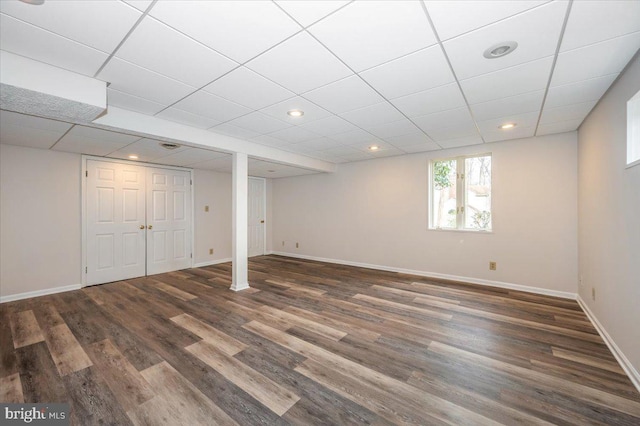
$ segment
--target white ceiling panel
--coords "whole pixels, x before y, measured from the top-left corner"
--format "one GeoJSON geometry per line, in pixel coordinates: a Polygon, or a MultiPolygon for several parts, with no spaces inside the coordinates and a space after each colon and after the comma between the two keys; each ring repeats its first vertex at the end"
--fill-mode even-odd
{"type": "Polygon", "coordinates": [[[357,76],[351,76],[344,79],[304,94],[304,97],[332,112],[338,114],[372,105],[383,101],[383,98],[357,76]]]}
{"type": "MultiPolygon", "coordinates": [[[[108,57],[105,53],[60,36],[3,14],[0,17],[0,49],[11,52],[61,68],[92,77],[108,57]]],[[[10,3],[1,0],[0,4],[10,3]]]]}
{"type": "Polygon", "coordinates": [[[134,7],[139,10],[144,12],[151,5],[152,1],[153,0],[124,0],[126,3],[134,7]]]}
{"type": "Polygon", "coordinates": [[[454,148],[473,145],[478,145],[484,143],[481,137],[477,135],[473,136],[470,136],[456,139],[442,140],[437,143],[443,148],[454,148]]]}
{"type": "Polygon", "coordinates": [[[416,132],[408,134],[399,136],[385,138],[384,141],[398,148],[403,149],[408,146],[425,145],[435,145],[433,141],[422,132],[416,132]]]}
{"type": "Polygon", "coordinates": [[[200,87],[211,82],[239,65],[238,64],[162,23],[150,17],[146,17],[136,28],[117,52],[116,56],[135,64],[195,87],[200,87]]]}
{"type": "Polygon", "coordinates": [[[207,129],[220,123],[220,122],[214,119],[195,114],[172,107],[165,110],[157,114],[157,117],[167,119],[182,124],[203,129],[207,129]]]}
{"type": "Polygon", "coordinates": [[[440,39],[444,41],[459,35],[520,13],[543,4],[549,0],[537,1],[527,1],[523,0],[515,1],[493,0],[494,1],[460,0],[453,1],[447,0],[427,0],[425,3],[440,39]]]}
{"type": "Polygon", "coordinates": [[[305,32],[298,34],[246,64],[247,67],[298,94],[303,93],[351,75],[351,71],[330,52],[305,32]],[[291,58],[296,58],[292,62],[291,58]]]}
{"type": "Polygon", "coordinates": [[[544,90],[541,90],[498,99],[486,102],[470,105],[476,120],[481,121],[502,117],[512,114],[517,114],[535,111],[539,111],[542,105],[542,101],[544,96],[544,90]]]}
{"type": "Polygon", "coordinates": [[[205,87],[203,90],[252,109],[260,109],[279,102],[294,96],[294,93],[244,67],[240,67],[205,87]]]}
{"type": "Polygon", "coordinates": [[[617,73],[595,78],[574,83],[550,88],[545,101],[545,108],[551,108],[559,106],[580,103],[600,99],[618,75],[617,73]]]}
{"type": "Polygon", "coordinates": [[[515,114],[510,114],[510,115],[494,119],[484,121],[480,121],[477,123],[481,134],[492,132],[502,132],[506,134],[512,133],[519,128],[535,127],[539,116],[539,112],[529,112],[531,113],[515,114]],[[510,129],[500,129],[500,126],[508,123],[515,123],[517,127],[510,129]]]}
{"type": "Polygon", "coordinates": [[[473,120],[466,106],[464,107],[458,108],[426,115],[416,117],[412,119],[420,128],[429,134],[431,131],[444,128],[448,128],[458,126],[468,126],[469,124],[473,124],[473,120]]]}
{"type": "Polygon", "coordinates": [[[299,152],[310,152],[324,150],[337,147],[343,145],[343,144],[332,139],[324,137],[326,138],[319,138],[313,139],[293,145],[289,145],[286,149],[294,149],[299,152]]]}
{"type": "Polygon", "coordinates": [[[139,161],[145,161],[149,162],[156,161],[163,157],[183,151],[190,148],[183,146],[171,150],[161,147],[162,141],[145,138],[132,143],[109,154],[108,156],[113,158],[128,159],[130,155],[137,155],[139,161]]]}
{"type": "Polygon", "coordinates": [[[111,83],[111,87],[122,92],[147,99],[162,104],[170,104],[182,98],[195,90],[194,88],[154,72],[114,57],[109,62],[98,76],[99,79],[111,83]]]}
{"type": "Polygon", "coordinates": [[[330,136],[334,140],[346,145],[355,143],[366,142],[370,142],[374,143],[380,139],[365,131],[360,129],[330,136]]]}
{"type": "Polygon", "coordinates": [[[232,156],[228,154],[225,156],[223,156],[209,160],[195,163],[190,166],[197,169],[211,170],[229,172],[231,172],[232,168],[232,156]]]}
{"type": "Polygon", "coordinates": [[[349,132],[357,129],[356,126],[337,116],[332,115],[325,118],[309,122],[299,126],[322,136],[331,136],[337,134],[349,132]]]}
{"type": "Polygon", "coordinates": [[[632,0],[617,1],[613,0],[575,0],[572,5],[571,12],[564,35],[561,47],[561,52],[570,50],[605,40],[614,38],[640,30],[640,1],[632,0]]]}
{"type": "Polygon", "coordinates": [[[439,145],[434,142],[425,142],[420,144],[404,146],[401,148],[404,152],[409,153],[415,153],[433,151],[441,149],[439,145]]]}
{"type": "Polygon", "coordinates": [[[0,110],[0,126],[11,125],[22,127],[54,132],[62,134],[68,130],[73,125],[68,123],[19,113],[5,110],[0,110]]]}
{"type": "Polygon", "coordinates": [[[549,124],[540,124],[536,133],[537,136],[566,132],[575,130],[579,127],[583,120],[584,119],[576,119],[578,120],[573,120],[553,123],[549,124]]]}
{"type": "Polygon", "coordinates": [[[280,148],[284,146],[289,145],[289,142],[281,140],[271,136],[267,135],[260,135],[250,139],[251,142],[253,142],[273,147],[278,147],[280,148]]]}
{"type": "Polygon", "coordinates": [[[375,136],[381,138],[386,138],[398,136],[419,132],[421,130],[408,119],[402,119],[397,121],[389,123],[370,126],[366,130],[375,136]]]}
{"type": "Polygon", "coordinates": [[[367,107],[355,110],[342,114],[342,117],[354,124],[366,130],[371,127],[396,121],[406,118],[402,114],[388,102],[382,102],[367,107]]]}
{"type": "Polygon", "coordinates": [[[51,147],[72,125],[67,123],[1,110],[0,113],[0,143],[5,144],[47,149],[51,147]]]}
{"type": "Polygon", "coordinates": [[[350,146],[364,152],[374,155],[379,151],[390,150],[397,150],[397,148],[391,144],[387,142],[383,141],[379,141],[375,143],[378,148],[379,149],[375,151],[371,151],[370,148],[374,144],[368,143],[360,143],[350,144],[350,146]]]}
{"type": "Polygon", "coordinates": [[[435,45],[360,73],[362,77],[385,97],[391,99],[454,82],[454,77],[440,46],[435,45]]]}
{"type": "Polygon", "coordinates": [[[451,62],[454,70],[458,78],[462,80],[479,75],[496,71],[555,54],[568,3],[564,2],[553,2],[490,25],[443,43],[451,62]],[[518,46],[512,53],[500,58],[488,59],[483,56],[485,50],[502,42],[516,41],[518,46]]]}
{"type": "Polygon", "coordinates": [[[474,104],[543,89],[546,87],[549,77],[553,60],[553,56],[545,58],[491,73],[486,74],[461,81],[461,85],[469,103],[474,104]]]}
{"type": "Polygon", "coordinates": [[[303,1],[293,0],[277,0],[276,3],[281,7],[301,25],[306,27],[316,22],[348,3],[348,0],[343,0],[339,1],[335,0],[307,0],[303,1]]]}
{"type": "Polygon", "coordinates": [[[125,109],[149,115],[153,115],[165,108],[167,106],[119,91],[109,87],[107,90],[107,101],[108,105],[125,109]]]}
{"type": "Polygon", "coordinates": [[[535,130],[535,126],[531,127],[518,127],[505,131],[499,130],[501,131],[487,132],[482,134],[483,139],[488,143],[514,139],[526,138],[534,136],[535,130]]]}
{"type": "Polygon", "coordinates": [[[215,133],[218,133],[242,139],[249,139],[259,135],[256,132],[235,126],[228,123],[224,123],[214,127],[209,130],[215,133]]]}
{"type": "Polygon", "coordinates": [[[181,31],[208,46],[238,62],[243,63],[299,31],[300,27],[271,1],[159,1],[149,13],[154,17],[181,31]]]}
{"type": "Polygon", "coordinates": [[[140,137],[83,126],[75,125],[52,149],[58,151],[71,152],[83,154],[103,156],[120,149],[140,139],[140,137]]]}
{"type": "Polygon", "coordinates": [[[162,157],[161,162],[164,164],[178,166],[188,166],[217,158],[225,157],[229,154],[214,151],[196,148],[188,148],[182,151],[162,157]]]}
{"type": "Polygon", "coordinates": [[[303,142],[309,140],[318,138],[318,135],[314,133],[304,129],[300,127],[295,126],[280,130],[279,130],[269,134],[269,136],[291,143],[298,143],[303,142]]]}
{"type": "Polygon", "coordinates": [[[465,124],[431,130],[428,134],[434,141],[439,143],[440,141],[447,140],[464,138],[478,136],[478,130],[473,122],[465,124]]]}
{"type": "Polygon", "coordinates": [[[590,101],[581,103],[561,106],[553,108],[545,108],[540,119],[540,124],[550,124],[560,122],[575,120],[583,120],[595,105],[598,101],[590,101]]]}
{"type": "Polygon", "coordinates": [[[229,124],[253,131],[262,134],[267,134],[290,127],[292,125],[263,114],[259,112],[255,112],[243,116],[229,122],[229,124]]]}
{"type": "Polygon", "coordinates": [[[379,158],[396,156],[405,154],[406,152],[403,150],[396,148],[391,148],[387,149],[381,149],[376,151],[370,152],[370,155],[375,158],[379,158]]]}
{"type": "Polygon", "coordinates": [[[309,28],[309,31],[353,69],[358,72],[435,44],[436,40],[420,3],[416,1],[381,1],[358,1],[354,2],[309,28]]]}
{"type": "Polygon", "coordinates": [[[424,91],[419,92],[392,100],[391,102],[405,114],[410,117],[415,117],[456,108],[463,106],[465,102],[457,84],[453,83],[424,91]]]}
{"type": "Polygon", "coordinates": [[[251,109],[245,107],[201,90],[190,95],[174,105],[174,107],[196,114],[212,118],[221,122],[228,121],[251,112],[251,109]]]}
{"type": "Polygon", "coordinates": [[[332,114],[304,98],[297,96],[268,107],[261,110],[261,112],[274,118],[285,121],[293,125],[300,125],[329,117],[332,114]],[[293,117],[288,115],[287,112],[292,110],[300,110],[304,112],[304,115],[300,117],[293,117]]]}
{"type": "Polygon", "coordinates": [[[640,32],[631,34],[581,48],[565,52],[559,54],[551,83],[552,87],[616,73],[620,72],[637,51],[640,46],[640,32]]]}
{"type": "Polygon", "coordinates": [[[110,54],[122,40],[141,15],[139,11],[122,2],[115,0],[87,1],[72,1],[47,1],[43,4],[36,7],[19,1],[0,1],[0,11],[19,19],[60,35],[110,54]]]}

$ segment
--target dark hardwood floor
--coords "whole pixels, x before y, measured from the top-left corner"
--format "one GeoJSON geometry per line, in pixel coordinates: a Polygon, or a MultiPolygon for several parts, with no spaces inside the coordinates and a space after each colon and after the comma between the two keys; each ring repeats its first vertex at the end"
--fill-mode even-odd
{"type": "Polygon", "coordinates": [[[230,263],[141,278],[0,305],[1,402],[69,402],[73,424],[143,424],[147,425],[254,424],[421,424],[487,424],[640,425],[640,397],[576,302],[503,289],[442,282],[414,276],[272,256],[250,259],[250,289],[236,294],[230,290],[230,263]]]}

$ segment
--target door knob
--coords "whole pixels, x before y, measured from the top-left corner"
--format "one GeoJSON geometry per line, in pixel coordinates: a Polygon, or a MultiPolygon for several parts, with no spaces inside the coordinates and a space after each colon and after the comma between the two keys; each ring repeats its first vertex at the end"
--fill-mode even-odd
{"type": "Polygon", "coordinates": [[[142,230],[146,228],[145,227],[144,225],[140,225],[139,228],[140,229],[142,230]]]}
{"type": "Polygon", "coordinates": [[[148,229],[151,230],[152,229],[152,225],[148,225],[148,229]]]}

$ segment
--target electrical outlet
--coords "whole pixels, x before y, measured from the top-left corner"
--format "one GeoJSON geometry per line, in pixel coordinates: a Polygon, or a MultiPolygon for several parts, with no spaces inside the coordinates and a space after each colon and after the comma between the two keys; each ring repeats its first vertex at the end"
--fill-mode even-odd
{"type": "Polygon", "coordinates": [[[299,248],[299,244],[300,243],[296,242],[296,248],[299,248]]]}
{"type": "Polygon", "coordinates": [[[489,270],[491,270],[495,271],[497,268],[497,262],[491,261],[489,263],[489,270]]]}
{"type": "Polygon", "coordinates": [[[212,248],[209,249],[209,254],[212,255],[214,254],[214,249],[212,248]]]}
{"type": "Polygon", "coordinates": [[[596,291],[595,287],[592,287],[592,300],[595,301],[596,299],[596,291]]]}
{"type": "Polygon", "coordinates": [[[206,212],[209,212],[209,207],[207,204],[204,208],[205,213],[206,212]]]}

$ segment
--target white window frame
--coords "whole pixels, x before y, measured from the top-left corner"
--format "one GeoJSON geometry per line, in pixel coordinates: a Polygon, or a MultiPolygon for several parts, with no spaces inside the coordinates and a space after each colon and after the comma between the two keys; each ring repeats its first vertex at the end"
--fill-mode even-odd
{"type": "Polygon", "coordinates": [[[484,153],[451,157],[435,158],[429,160],[428,175],[428,186],[429,190],[428,199],[428,229],[432,231],[447,231],[462,232],[485,233],[493,233],[494,226],[493,219],[493,204],[492,200],[493,196],[493,157],[491,152],[484,153]],[[465,178],[466,168],[465,160],[469,158],[482,157],[491,157],[491,202],[490,206],[491,218],[491,229],[483,229],[465,228],[466,194],[465,178]],[[434,187],[435,183],[433,176],[433,167],[435,162],[444,161],[455,160],[456,164],[456,228],[443,228],[434,226],[433,220],[435,215],[434,214],[433,196],[435,191],[434,187]]]}
{"type": "Polygon", "coordinates": [[[640,90],[627,102],[627,150],[626,167],[629,168],[640,164],[640,90]]]}

